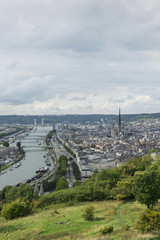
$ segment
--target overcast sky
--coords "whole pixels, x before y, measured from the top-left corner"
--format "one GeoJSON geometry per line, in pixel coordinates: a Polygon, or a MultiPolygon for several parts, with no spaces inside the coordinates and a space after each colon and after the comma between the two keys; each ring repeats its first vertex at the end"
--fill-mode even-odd
{"type": "Polygon", "coordinates": [[[1,88],[0,97],[0,114],[92,114],[96,113],[113,114],[118,114],[118,108],[120,107],[123,113],[143,113],[160,112],[160,0],[125,0],[0,0],[0,84],[1,88]]]}

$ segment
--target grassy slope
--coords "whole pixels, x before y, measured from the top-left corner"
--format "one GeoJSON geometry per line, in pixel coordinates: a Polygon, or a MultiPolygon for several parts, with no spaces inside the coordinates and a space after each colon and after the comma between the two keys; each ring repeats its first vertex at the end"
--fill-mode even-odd
{"type": "Polygon", "coordinates": [[[77,240],[88,239],[92,240],[107,239],[123,240],[132,239],[159,239],[150,234],[151,235],[142,235],[137,232],[133,227],[138,218],[139,214],[143,211],[145,207],[132,201],[132,202],[108,201],[101,202],[87,203],[82,203],[78,205],[74,206],[67,207],[62,205],[51,205],[48,209],[44,209],[27,217],[9,221],[7,221],[3,218],[0,218],[0,240],[34,240],[44,240],[61,239],[66,240],[73,239],[77,240]],[[87,204],[92,204],[95,208],[95,220],[91,222],[84,220],[82,216],[83,210],[87,204]],[[113,225],[114,229],[114,232],[108,235],[101,237],[98,233],[99,229],[106,225],[113,225]],[[127,223],[130,227],[130,231],[125,231],[124,227],[127,223]]]}

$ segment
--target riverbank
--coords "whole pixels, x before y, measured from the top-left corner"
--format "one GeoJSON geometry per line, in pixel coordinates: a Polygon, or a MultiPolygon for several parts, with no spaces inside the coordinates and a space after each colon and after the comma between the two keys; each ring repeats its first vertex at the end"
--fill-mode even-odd
{"type": "MultiPolygon", "coordinates": [[[[5,170],[21,161],[25,156],[25,153],[23,149],[21,147],[21,151],[19,153],[15,147],[15,152],[17,152],[17,154],[14,159],[10,159],[10,160],[7,164],[3,165],[1,165],[0,172],[0,174],[5,170]]],[[[10,154],[10,152],[9,152],[6,158],[6,159],[10,157],[8,157],[10,154]]],[[[13,148],[10,148],[10,151],[13,151],[13,148]]]]}
{"type": "MultiPolygon", "coordinates": [[[[42,126],[37,126],[30,134],[21,139],[20,138],[21,144],[25,152],[25,157],[21,157],[16,159],[23,164],[19,167],[14,169],[14,171],[10,170],[12,171],[6,170],[8,171],[4,174],[0,174],[0,190],[4,188],[5,186],[10,185],[12,186],[30,179],[34,177],[36,174],[36,170],[39,168],[47,167],[46,166],[44,159],[44,155],[47,153],[43,147],[44,146],[38,145],[38,142],[41,138],[41,142],[42,141],[50,130],[52,126],[46,126],[40,127],[42,126]]],[[[51,160],[51,165],[48,170],[54,169],[54,165],[52,161],[51,160]]],[[[14,143],[10,144],[12,148],[16,147],[17,142],[12,142],[14,143]]]]}

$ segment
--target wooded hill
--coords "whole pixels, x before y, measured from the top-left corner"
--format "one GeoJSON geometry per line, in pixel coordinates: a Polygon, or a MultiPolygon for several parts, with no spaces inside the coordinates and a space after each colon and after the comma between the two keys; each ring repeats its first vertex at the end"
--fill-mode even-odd
{"type": "MultiPolygon", "coordinates": [[[[117,115],[111,114],[79,114],[53,115],[1,115],[0,118],[0,124],[32,124],[34,123],[34,119],[36,119],[37,124],[41,124],[41,120],[43,117],[45,125],[46,124],[51,124],[67,122],[68,123],[79,123],[92,122],[99,121],[102,119],[114,120],[118,121],[118,112],[117,115]]],[[[135,121],[140,120],[160,118],[160,113],[154,113],[148,114],[144,113],[142,114],[122,114],[122,120],[126,122],[129,121],[135,121]]]]}

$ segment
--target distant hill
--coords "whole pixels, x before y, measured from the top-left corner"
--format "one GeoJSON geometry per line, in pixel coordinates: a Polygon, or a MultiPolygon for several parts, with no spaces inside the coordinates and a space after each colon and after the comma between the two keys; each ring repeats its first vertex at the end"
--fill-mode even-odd
{"type": "MultiPolygon", "coordinates": [[[[7,124],[5,123],[12,124],[32,124],[34,123],[34,119],[36,119],[37,124],[41,124],[42,117],[44,119],[44,123],[47,124],[64,123],[62,122],[73,123],[80,123],[91,122],[100,121],[101,119],[105,120],[108,119],[118,121],[118,115],[104,114],[77,114],[71,115],[73,114],[69,114],[65,115],[1,115],[0,118],[0,124],[7,124]]],[[[144,114],[122,114],[122,121],[134,121],[146,119],[151,119],[160,118],[160,113],[156,113],[148,114],[142,113],[144,114]]]]}

